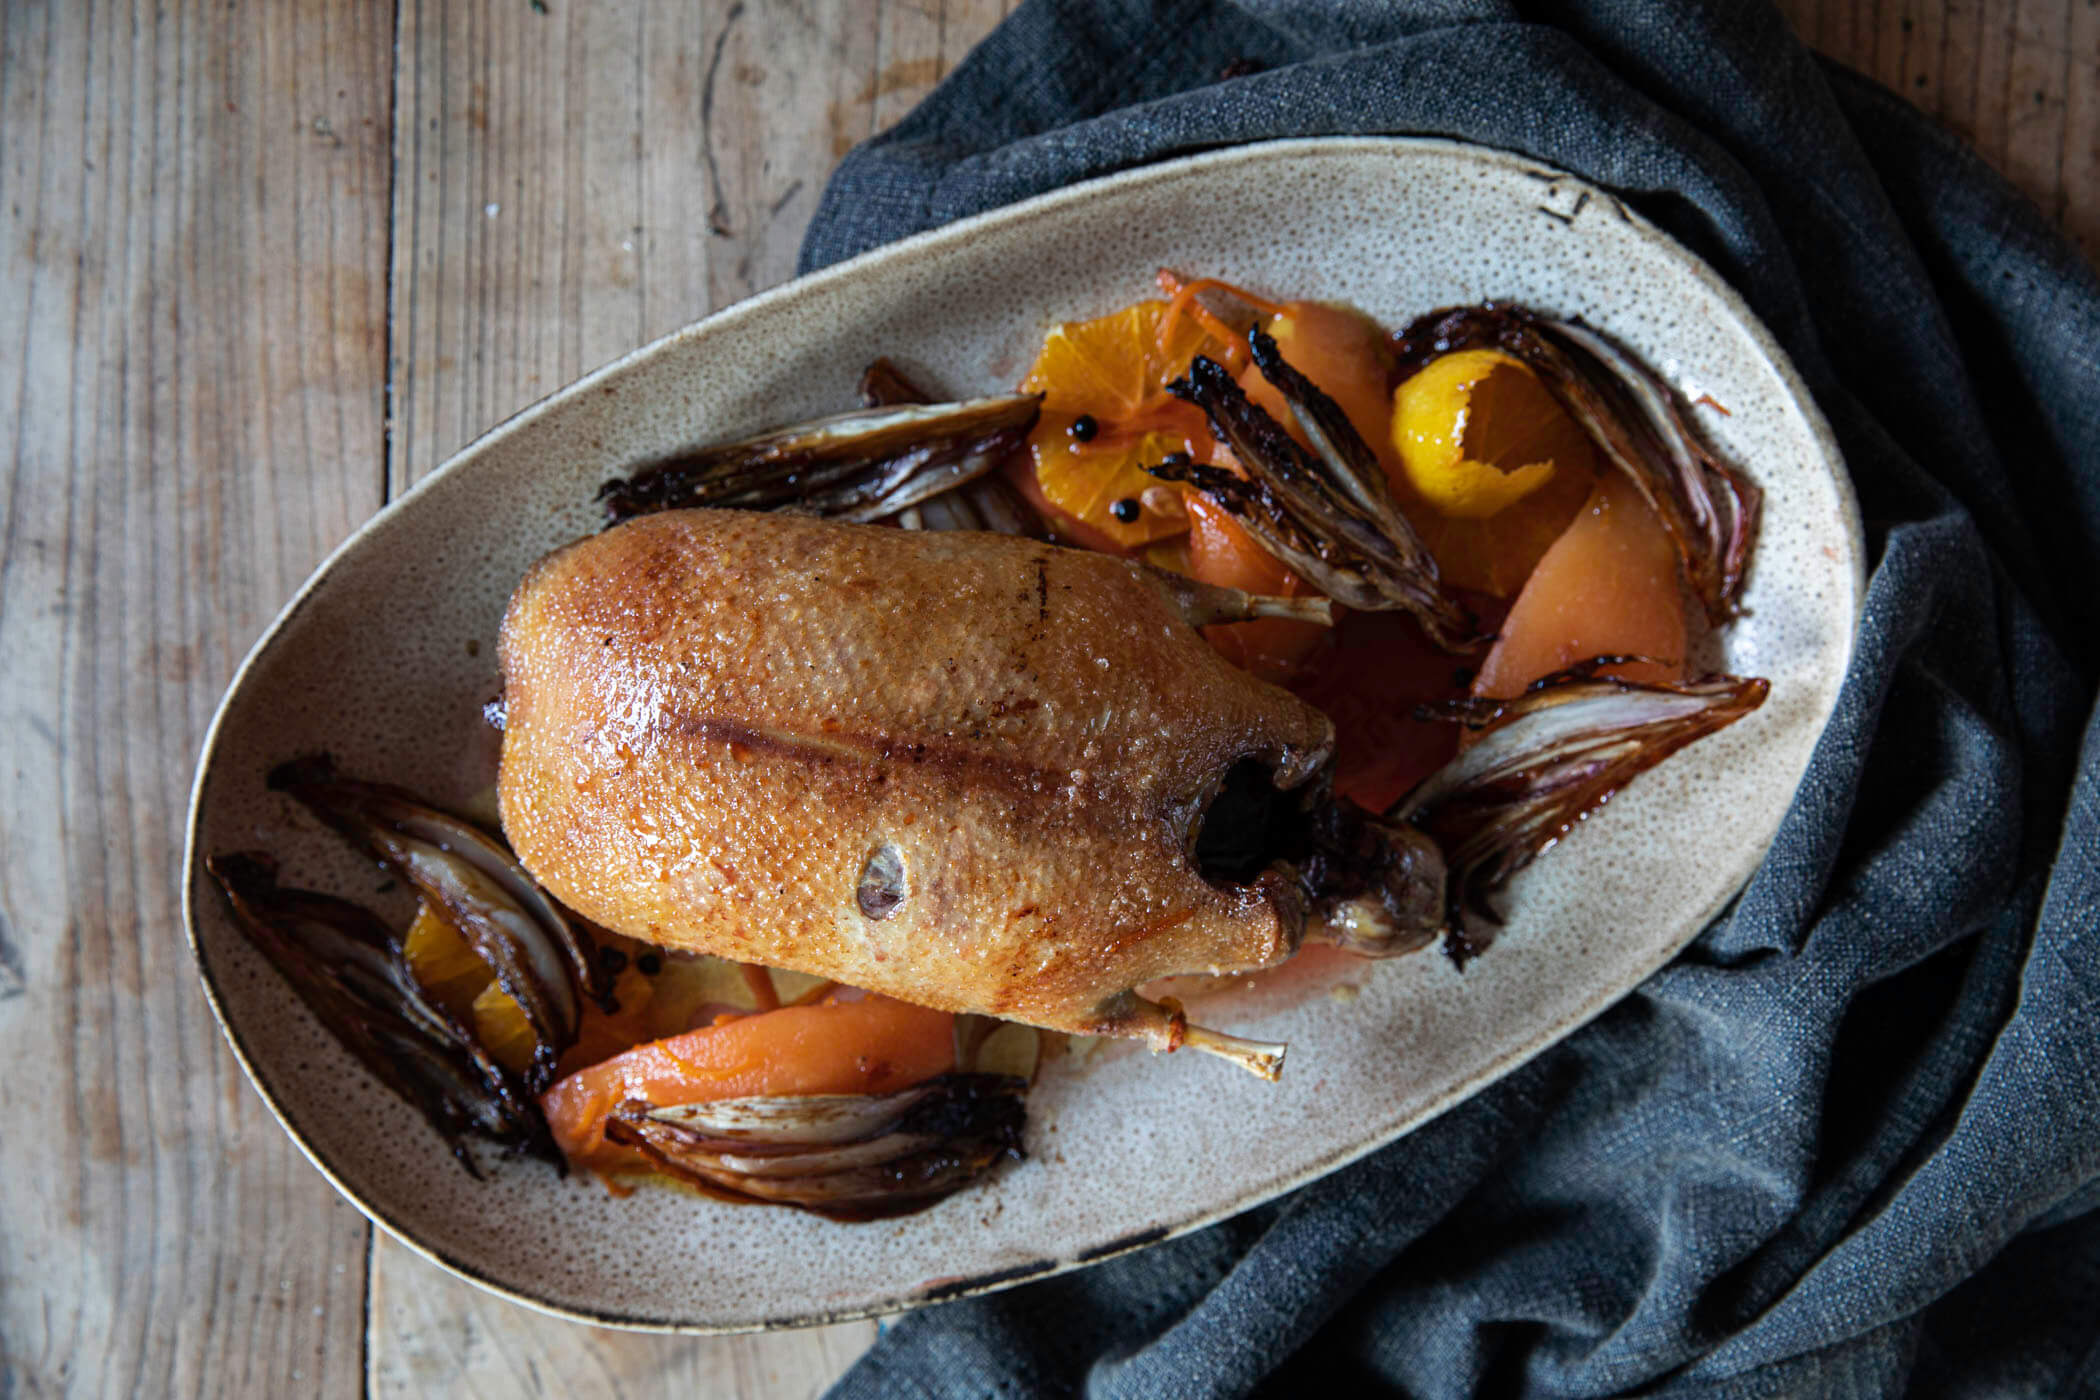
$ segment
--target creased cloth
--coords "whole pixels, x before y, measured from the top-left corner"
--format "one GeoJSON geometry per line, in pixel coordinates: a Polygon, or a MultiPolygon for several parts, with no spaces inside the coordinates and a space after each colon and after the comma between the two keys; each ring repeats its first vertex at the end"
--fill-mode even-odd
{"type": "Polygon", "coordinates": [[[1341,1394],[1990,1395],[2100,1393],[2100,734],[2100,285],[2076,251],[1976,156],[1883,89],[1813,57],[1765,3],[1220,0],[1027,0],[903,122],[845,157],[805,238],[805,270],[1004,203],[1143,163],[1260,138],[1423,133],[1497,146],[1571,171],[1615,192],[1717,268],[1781,340],[1837,432],[1866,518],[1871,573],[1852,671],[1773,849],[1738,900],[1686,953],[1582,1032],[1484,1093],[1361,1163],[1223,1225],[1070,1275],[898,1319],[832,1395],[1170,1397],[1341,1394]]]}

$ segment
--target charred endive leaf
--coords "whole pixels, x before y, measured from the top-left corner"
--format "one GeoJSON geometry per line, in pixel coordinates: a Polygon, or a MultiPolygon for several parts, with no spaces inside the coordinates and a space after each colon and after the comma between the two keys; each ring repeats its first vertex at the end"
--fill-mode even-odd
{"type": "Polygon", "coordinates": [[[1440,355],[1479,347],[1499,350],[1526,364],[1614,465],[1631,477],[1654,510],[1678,550],[1684,569],[1710,620],[1719,623],[1736,616],[1761,504],[1761,490],[1707,447],[1690,424],[1687,406],[1671,387],[1609,338],[1580,323],[1552,320],[1520,306],[1488,304],[1435,311],[1411,324],[1398,344],[1404,372],[1410,373],[1440,355]]]}
{"type": "MultiPolygon", "coordinates": [[[[985,476],[945,491],[899,513],[897,520],[903,528],[941,531],[976,530],[1049,539],[1050,533],[1036,509],[1012,487],[996,476],[985,476]]],[[[1332,626],[1332,604],[1324,597],[1286,598],[1252,594],[1242,590],[1199,582],[1193,578],[1147,565],[1139,566],[1192,627],[1268,618],[1281,618],[1332,626]]],[[[926,401],[923,392],[890,360],[880,357],[866,368],[859,387],[865,406],[926,401]]]]}
{"type": "MultiPolygon", "coordinates": [[[[1039,414],[1039,395],[1008,395],[961,402],[891,404],[813,420],[742,441],[706,447],[645,466],[626,478],[608,482],[599,493],[612,523],[659,510],[702,506],[761,510],[791,508],[852,523],[882,519],[984,474],[1023,442],[1039,414]]],[[[907,382],[892,368],[874,384],[878,392],[894,392],[907,382]]]]}
{"type": "Polygon", "coordinates": [[[943,1076],[888,1096],[832,1095],[754,1098],[659,1108],[637,1098],[622,1103],[607,1119],[607,1138],[639,1150],[666,1174],[725,1198],[795,1205],[840,1220],[874,1219],[917,1210],[969,1184],[1003,1157],[1019,1158],[1025,1081],[1007,1076],[960,1073],[943,1076]]]}
{"type": "MultiPolygon", "coordinates": [[[[902,528],[944,531],[975,530],[1047,539],[1049,533],[1037,512],[1012,486],[995,474],[985,474],[949,487],[899,510],[894,518],[902,528]]],[[[858,389],[865,408],[928,403],[932,399],[887,357],[879,357],[865,369],[858,389]]]]}
{"type": "Polygon", "coordinates": [[[1250,401],[1223,365],[1197,355],[1185,376],[1170,383],[1167,390],[1203,410],[1214,434],[1250,474],[1247,480],[1205,464],[1163,464],[1148,468],[1156,476],[1195,485],[1228,511],[1271,553],[1334,600],[1363,611],[1404,609],[1414,615],[1437,644],[1455,652],[1478,642],[1477,630],[1461,604],[1442,586],[1434,561],[1393,503],[1375,455],[1332,401],[1286,365],[1270,337],[1255,329],[1249,347],[1319,449],[1317,458],[1300,446],[1265,410],[1250,401]]]}
{"type": "Polygon", "coordinates": [[[1478,737],[1452,761],[1401,799],[1383,820],[1414,825],[1434,839],[1449,866],[1447,950],[1459,964],[1488,947],[1498,920],[1487,897],[1642,772],[1758,708],[1768,694],[1768,681],[1719,675],[1681,684],[1637,684],[1591,674],[1600,666],[1634,658],[1605,657],[1543,680],[1516,700],[1465,700],[1424,708],[1423,717],[1447,718],[1478,731],[1478,737]]]}
{"type": "Polygon", "coordinates": [[[341,778],[325,757],[312,756],[285,763],[270,774],[270,785],[289,794],[437,907],[490,968],[502,990],[520,1005],[535,1036],[534,1061],[526,1082],[535,1093],[551,1082],[559,1055],[575,1041],[585,994],[605,1005],[610,983],[588,939],[542,891],[505,847],[468,822],[426,806],[396,788],[341,778]]]}
{"type": "Polygon", "coordinates": [[[399,938],[373,914],[351,902],[320,893],[280,887],[274,860],[257,852],[207,856],[206,869],[222,889],[240,932],[271,962],[325,1027],[387,1086],[421,1112],[470,1175],[481,1175],[464,1145],[467,1135],[479,1135],[567,1170],[540,1109],[521,1082],[486,1052],[469,1032],[426,996],[407,965],[399,938]]]}

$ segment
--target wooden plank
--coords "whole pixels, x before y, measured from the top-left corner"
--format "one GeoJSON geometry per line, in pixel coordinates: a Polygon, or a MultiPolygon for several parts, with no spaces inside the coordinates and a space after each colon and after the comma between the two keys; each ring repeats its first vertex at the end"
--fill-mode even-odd
{"type": "Polygon", "coordinates": [[[610,358],[791,275],[800,234],[837,152],[865,134],[879,9],[845,0],[781,7],[715,0],[686,9],[630,1],[536,11],[512,0],[405,0],[401,14],[397,157],[395,421],[389,480],[398,491],[483,430],[610,358]]]}
{"type": "Polygon", "coordinates": [[[748,1337],[682,1337],[639,1334],[564,1322],[527,1311],[429,1265],[392,1239],[381,1235],[374,1253],[371,1394],[384,1400],[412,1400],[436,1394],[506,1400],[510,1397],[592,1395],[628,1400],[656,1397],[804,1397],[817,1395],[873,1342],[877,1325],[871,1321],[748,1337]]]}
{"type": "Polygon", "coordinates": [[[2062,204],[2056,215],[2089,260],[2100,266],[2100,5],[2090,0],[2071,6],[2067,48],[2072,66],[2065,115],[2066,140],[2061,154],[2060,185],[2062,204]]]}
{"type": "Polygon", "coordinates": [[[1886,84],[1941,122],[1989,161],[2092,257],[2100,250],[2100,7],[2088,0],[1960,0],[1781,0],[1780,7],[1801,35],[1825,54],[1886,84]]]}
{"type": "Polygon", "coordinates": [[[314,564],[378,502],[382,459],[391,24],[384,10],[315,1],[242,9],[97,2],[0,8],[0,206],[8,269],[0,304],[0,418],[8,433],[0,516],[0,972],[0,1345],[0,1395],[353,1394],[360,1383],[367,1227],[297,1152],[240,1075],[200,994],[177,912],[182,827],[192,764],[213,705],[246,646],[314,564]]]}

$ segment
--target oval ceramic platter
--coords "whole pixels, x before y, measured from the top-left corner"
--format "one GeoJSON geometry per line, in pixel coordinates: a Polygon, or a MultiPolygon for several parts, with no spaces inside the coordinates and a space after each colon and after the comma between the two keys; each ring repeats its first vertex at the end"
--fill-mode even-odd
{"type": "Polygon", "coordinates": [[[521,1302],[604,1325],[706,1331],[807,1324],[887,1311],[1036,1277],[1215,1221],[1339,1167],[1467,1096],[1598,1014],[1672,956],[1738,890],[1768,846],[1837,696],[1862,587],[1857,510],[1828,431],[1775,344],[1710,270],[1602,192],[1512,156],[1440,142],[1341,139],[1242,147],[1133,171],[973,218],[768,292],[637,351],[499,426],[372,520],[321,568],[253,650],[224,701],[203,752],[191,809],[186,910],[203,981],[238,1057],[301,1147],[353,1202],[416,1250],[521,1302]],[[470,1180],[430,1129],[337,1046],[235,929],[200,864],[202,853],[261,846],[282,856],[288,882],[373,901],[379,875],[263,786],[275,761],[325,748],[352,774],[401,784],[443,805],[466,806],[492,782],[496,742],[479,713],[497,689],[495,634],[513,583],[541,553],[599,526],[593,491],[622,464],[852,406],[858,373],[879,353],[954,396],[1005,390],[1019,378],[1046,328],[1149,296],[1162,264],[1288,296],[1346,301],[1394,327],[1436,306],[1510,297],[1603,327],[1683,389],[1726,406],[1702,425],[1767,493],[1743,618],[1717,636],[1714,661],[1772,684],[1762,710],[1650,772],[1511,886],[1506,932],[1462,973],[1435,951],[1375,965],[1332,954],[1205,1008],[1211,1025],[1292,1045],[1282,1082],[1270,1085],[1214,1059],[1113,1045],[1050,1060],[1029,1100],[1028,1159],[914,1217],[848,1226],[781,1209],[727,1206],[664,1188],[616,1199],[598,1184],[517,1161],[470,1180]]]}

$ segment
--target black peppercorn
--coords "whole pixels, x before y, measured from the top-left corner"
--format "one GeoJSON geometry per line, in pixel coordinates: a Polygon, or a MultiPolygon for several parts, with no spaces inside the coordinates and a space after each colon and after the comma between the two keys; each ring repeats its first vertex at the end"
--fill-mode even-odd
{"type": "Polygon", "coordinates": [[[1099,431],[1099,423],[1091,414],[1082,414],[1073,421],[1068,430],[1070,436],[1082,443],[1092,441],[1099,431]]]}
{"type": "Polygon", "coordinates": [[[626,967],[627,955],[621,949],[610,946],[601,946],[598,951],[598,959],[602,968],[607,974],[616,976],[626,967]]]}
{"type": "Polygon", "coordinates": [[[646,976],[655,977],[662,969],[662,960],[660,955],[654,952],[648,952],[637,956],[636,963],[638,969],[646,976]]]}
{"type": "Polygon", "coordinates": [[[1140,503],[1134,498],[1127,497],[1117,500],[1111,507],[1111,514],[1119,522],[1127,524],[1133,523],[1140,517],[1140,503]]]}

